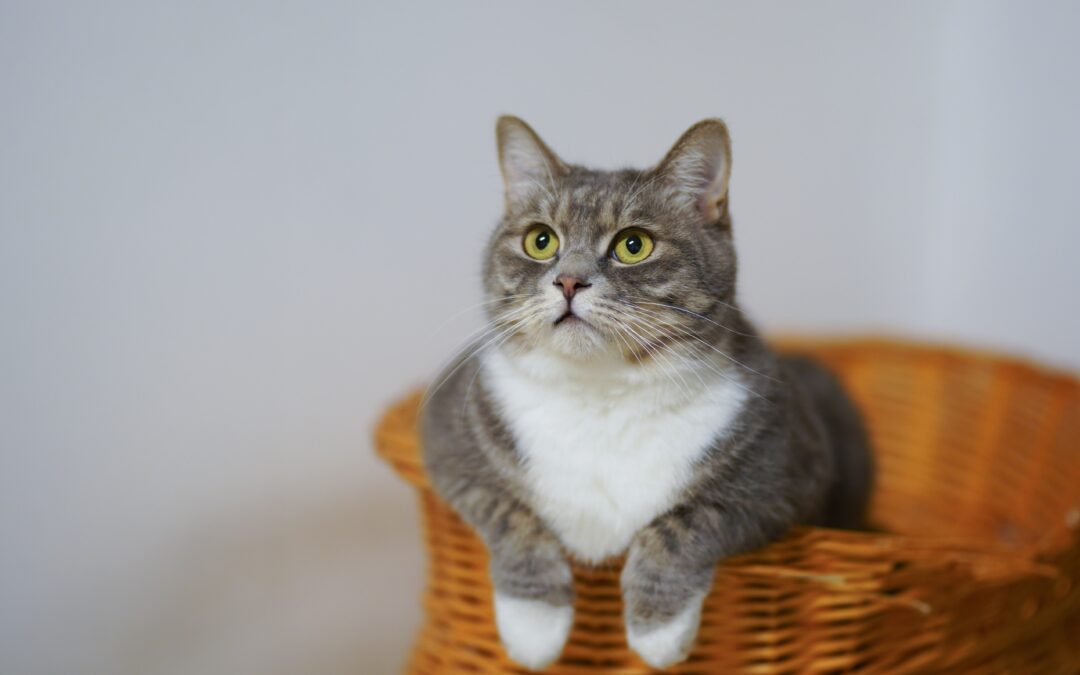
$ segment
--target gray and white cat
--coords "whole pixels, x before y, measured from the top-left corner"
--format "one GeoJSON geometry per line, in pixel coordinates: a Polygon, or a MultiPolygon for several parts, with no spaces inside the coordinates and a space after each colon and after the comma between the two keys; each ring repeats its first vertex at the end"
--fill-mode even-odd
{"type": "Polygon", "coordinates": [[[657,166],[646,170],[595,171],[562,162],[520,118],[502,117],[497,124],[498,153],[505,182],[505,213],[487,245],[483,274],[489,329],[468,356],[451,364],[427,399],[422,420],[424,460],[437,492],[478,532],[490,551],[497,628],[510,657],[529,668],[539,669],[559,657],[573,622],[573,584],[567,556],[591,563],[626,553],[621,579],[628,644],[650,665],[662,668],[685,658],[696,636],[702,603],[719,560],[763,546],[797,523],[858,527],[871,487],[871,456],[859,415],[835,379],[813,361],[778,356],[761,340],[736,303],[736,260],[727,200],[731,158],[728,130],[719,119],[701,121],[686,132],[657,166]]]}

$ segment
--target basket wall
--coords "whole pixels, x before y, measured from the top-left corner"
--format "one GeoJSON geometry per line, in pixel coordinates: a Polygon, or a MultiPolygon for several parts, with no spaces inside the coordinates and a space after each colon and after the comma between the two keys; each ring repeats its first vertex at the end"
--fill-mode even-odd
{"type": "MultiPolygon", "coordinates": [[[[698,642],[689,659],[668,673],[952,672],[1080,673],[1080,383],[1075,379],[1003,357],[878,340],[839,343],[783,342],[784,350],[809,353],[825,361],[842,377],[867,419],[878,461],[878,481],[870,519],[888,534],[801,528],[761,551],[722,563],[704,608],[698,642]]],[[[413,673],[523,672],[504,655],[494,626],[486,554],[478,538],[430,490],[420,462],[415,426],[418,395],[393,406],[376,431],[377,450],[419,491],[429,563],[424,603],[426,618],[406,671],[413,673]]],[[[601,568],[575,567],[577,591],[575,625],[561,660],[548,673],[652,672],[626,647],[616,564],[601,568]]]]}

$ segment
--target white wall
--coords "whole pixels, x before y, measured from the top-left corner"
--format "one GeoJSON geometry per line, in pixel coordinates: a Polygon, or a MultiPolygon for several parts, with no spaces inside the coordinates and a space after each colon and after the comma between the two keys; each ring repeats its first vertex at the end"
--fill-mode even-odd
{"type": "Polygon", "coordinates": [[[485,3],[195,4],[160,7],[128,3],[4,3],[0,8],[0,601],[0,671],[14,673],[378,673],[394,671],[412,635],[422,566],[411,493],[371,455],[370,430],[382,405],[426,379],[479,320],[474,312],[443,322],[478,300],[479,248],[501,204],[491,127],[498,112],[522,114],[568,159],[603,166],[652,163],[693,120],[716,114],[729,120],[736,146],[733,192],[744,301],[767,328],[821,332],[877,331],[952,339],[1028,354],[1051,363],[1080,368],[1077,200],[1080,100],[1075,82],[1080,18],[1075,3],[485,3]]]}
{"type": "Polygon", "coordinates": [[[993,3],[971,2],[950,6],[942,23],[946,39],[937,76],[934,199],[927,292],[918,322],[923,330],[1012,350],[1076,368],[1080,363],[1080,265],[1077,254],[1080,243],[1080,126],[1080,87],[1077,82],[1080,48],[1076,40],[1080,17],[1080,3],[993,3]]]}

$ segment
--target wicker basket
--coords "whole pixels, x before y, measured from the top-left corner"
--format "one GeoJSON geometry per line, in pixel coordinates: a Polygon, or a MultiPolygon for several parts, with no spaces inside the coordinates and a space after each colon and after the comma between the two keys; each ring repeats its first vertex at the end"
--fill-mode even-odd
{"type": "MultiPolygon", "coordinates": [[[[814,354],[840,374],[866,415],[878,456],[878,484],[870,518],[885,534],[801,528],[761,551],[722,563],[704,608],[697,645],[687,661],[670,669],[670,673],[914,672],[1080,673],[1080,381],[1013,360],[966,351],[873,340],[834,343],[784,343],[785,350],[814,354]]],[[[425,621],[406,670],[412,673],[524,672],[503,653],[494,624],[486,552],[476,536],[430,491],[418,454],[415,425],[418,396],[399,402],[384,417],[375,435],[379,452],[420,492],[429,559],[425,621]]],[[[576,567],[576,622],[561,660],[548,670],[553,673],[650,673],[625,643],[617,565],[599,568],[576,567]]]]}

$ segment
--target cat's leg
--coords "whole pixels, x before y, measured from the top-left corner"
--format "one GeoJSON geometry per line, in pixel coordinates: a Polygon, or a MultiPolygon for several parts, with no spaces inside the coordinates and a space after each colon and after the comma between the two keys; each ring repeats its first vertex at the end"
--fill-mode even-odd
{"type": "Polygon", "coordinates": [[[630,547],[621,577],[628,645],[650,666],[662,668],[686,659],[697,635],[703,601],[711,588],[716,564],[720,559],[758,547],[768,540],[768,531],[759,524],[735,516],[715,503],[680,506],[655,520],[636,535],[630,547]]]}
{"type": "Polygon", "coordinates": [[[686,658],[696,637],[703,600],[711,587],[715,561],[700,560],[683,555],[663,540],[662,526],[655,523],[639,533],[630,548],[621,577],[628,645],[651,667],[664,668],[686,658]]]}
{"type": "Polygon", "coordinates": [[[423,416],[423,449],[425,465],[437,493],[479,534],[489,552],[490,574],[495,592],[494,607],[498,631],[505,649],[514,661],[537,670],[556,660],[562,651],[573,623],[573,582],[571,570],[558,539],[516,494],[506,477],[518,470],[510,436],[493,410],[479,380],[470,397],[466,396],[476,375],[466,367],[432,398],[423,416]]]}
{"type": "Polygon", "coordinates": [[[556,660],[562,651],[573,623],[573,579],[570,567],[558,540],[529,508],[506,495],[486,490],[472,489],[458,501],[459,509],[480,533],[490,552],[490,572],[495,591],[494,607],[497,627],[504,647],[513,660],[532,669],[541,669],[556,660]]]}
{"type": "Polygon", "coordinates": [[[514,440],[497,413],[481,379],[477,381],[476,364],[460,369],[431,399],[422,419],[424,462],[436,492],[476,531],[488,549],[490,574],[495,591],[494,606],[497,628],[503,644],[511,659],[534,670],[542,668],[559,658],[572,627],[574,590],[571,569],[558,539],[518,495],[513,482],[507,478],[521,470],[513,446],[514,440]]]}

